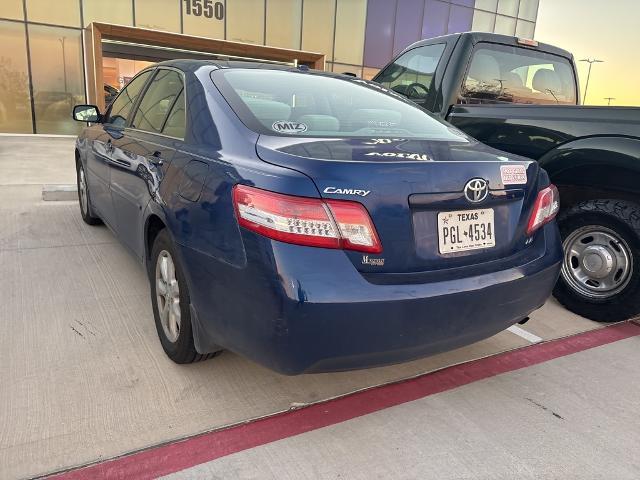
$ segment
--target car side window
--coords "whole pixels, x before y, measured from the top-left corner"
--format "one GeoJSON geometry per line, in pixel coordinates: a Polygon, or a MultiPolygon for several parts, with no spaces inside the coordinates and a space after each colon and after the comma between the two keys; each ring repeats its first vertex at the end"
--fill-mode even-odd
{"type": "Polygon", "coordinates": [[[415,48],[402,55],[380,73],[374,80],[387,88],[396,92],[418,103],[425,101],[432,84],[434,75],[445,48],[445,44],[434,44],[415,48]]]}
{"type": "Polygon", "coordinates": [[[576,91],[572,66],[568,59],[555,55],[526,48],[492,44],[479,44],[474,53],[461,89],[458,103],[471,104],[491,104],[504,103],[527,104],[576,104],[576,91]]]}
{"type": "Polygon", "coordinates": [[[144,86],[152,73],[152,71],[146,71],[134,78],[120,93],[109,108],[105,122],[118,127],[123,127],[126,125],[133,107],[144,86]]]}
{"type": "Polygon", "coordinates": [[[168,136],[179,138],[184,138],[185,136],[186,125],[184,88],[176,100],[163,128],[162,133],[168,136]]]}
{"type": "Polygon", "coordinates": [[[170,111],[183,89],[183,82],[181,74],[173,70],[163,69],[159,69],[156,74],[141,100],[134,117],[131,127],[142,130],[154,133],[161,133],[170,111]]]}

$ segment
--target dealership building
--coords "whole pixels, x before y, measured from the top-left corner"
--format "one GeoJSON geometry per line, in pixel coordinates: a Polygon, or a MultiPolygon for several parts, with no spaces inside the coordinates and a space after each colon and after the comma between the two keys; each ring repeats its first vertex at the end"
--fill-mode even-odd
{"type": "Polygon", "coordinates": [[[89,102],[104,106],[137,71],[153,62],[173,58],[250,59],[280,63],[303,64],[336,72],[350,72],[369,79],[396,54],[412,42],[445,34],[471,30],[492,32],[534,38],[539,0],[123,0],[0,0],[0,133],[76,134],[82,126],[70,119],[72,104],[89,102]]]}

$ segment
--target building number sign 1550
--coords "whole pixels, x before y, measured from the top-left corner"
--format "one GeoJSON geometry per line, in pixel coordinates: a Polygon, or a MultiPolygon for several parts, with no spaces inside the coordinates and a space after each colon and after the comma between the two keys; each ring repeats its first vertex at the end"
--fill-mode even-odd
{"type": "Polygon", "coordinates": [[[185,7],[185,13],[188,15],[201,16],[203,15],[207,18],[214,18],[221,21],[224,17],[224,6],[223,2],[214,2],[211,0],[183,0],[185,7]]]}

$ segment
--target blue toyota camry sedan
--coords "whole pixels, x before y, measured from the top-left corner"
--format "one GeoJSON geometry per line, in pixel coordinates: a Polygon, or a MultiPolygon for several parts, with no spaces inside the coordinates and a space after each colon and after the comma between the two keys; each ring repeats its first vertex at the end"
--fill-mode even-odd
{"type": "Polygon", "coordinates": [[[162,62],[138,73],[102,114],[94,105],[76,105],[73,118],[90,124],[77,139],[75,154],[81,215],[87,224],[105,223],[148,271],[156,327],[163,348],[174,362],[187,363],[211,357],[223,347],[285,374],[353,369],[404,361],[462,346],[486,338],[523,319],[545,302],[555,283],[562,259],[561,244],[554,218],[559,207],[558,192],[535,162],[489,149],[382,86],[349,76],[255,63],[194,61],[162,62]]]}

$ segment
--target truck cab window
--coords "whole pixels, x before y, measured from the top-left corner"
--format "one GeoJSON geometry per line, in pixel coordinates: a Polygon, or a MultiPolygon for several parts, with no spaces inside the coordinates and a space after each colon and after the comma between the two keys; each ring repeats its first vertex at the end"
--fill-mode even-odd
{"type": "Polygon", "coordinates": [[[446,44],[435,44],[412,49],[402,55],[376,76],[375,81],[423,106],[432,84],[434,74],[444,50],[446,44]]]}
{"type": "Polygon", "coordinates": [[[463,104],[492,103],[543,104],[576,104],[576,89],[570,61],[566,58],[529,49],[492,44],[481,44],[475,50],[462,86],[458,102],[463,104]]]}

